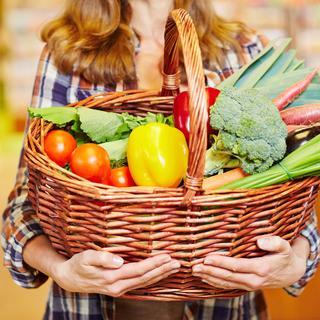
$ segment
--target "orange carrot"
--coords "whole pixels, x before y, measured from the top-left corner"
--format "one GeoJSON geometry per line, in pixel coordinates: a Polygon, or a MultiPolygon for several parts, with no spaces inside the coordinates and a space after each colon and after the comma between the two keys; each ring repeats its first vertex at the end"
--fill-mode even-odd
{"type": "Polygon", "coordinates": [[[206,178],[203,181],[202,188],[205,190],[211,190],[216,189],[226,184],[240,179],[248,175],[240,168],[236,168],[231,170],[230,170],[223,173],[206,178]]]}
{"type": "Polygon", "coordinates": [[[318,72],[319,71],[319,67],[318,67],[309,74],[308,73],[307,77],[303,79],[291,86],[281,93],[275,98],[273,100],[274,103],[277,107],[279,111],[283,110],[286,106],[296,99],[308,86],[311,82],[314,77],[318,72]]]}

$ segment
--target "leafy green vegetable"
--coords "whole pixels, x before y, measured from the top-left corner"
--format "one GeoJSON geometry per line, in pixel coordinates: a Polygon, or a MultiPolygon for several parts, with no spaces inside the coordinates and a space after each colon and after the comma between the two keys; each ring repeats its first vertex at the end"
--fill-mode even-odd
{"type": "MultiPolygon", "coordinates": [[[[263,88],[270,88],[271,90],[278,87],[278,86],[282,87],[278,90],[276,94],[284,90],[288,87],[294,84],[300,80],[304,78],[310,73],[312,72],[313,68],[303,68],[305,69],[301,69],[279,74],[275,77],[270,78],[263,86],[259,83],[256,89],[258,89],[264,93],[267,91],[263,88]]],[[[269,97],[272,98],[274,97],[269,97]]]]}
{"type": "Polygon", "coordinates": [[[162,114],[147,113],[146,117],[139,117],[126,113],[119,114],[111,112],[107,112],[83,107],[78,108],[66,107],[53,107],[49,108],[29,108],[30,117],[37,117],[53,123],[58,126],[63,127],[70,125],[70,129],[76,138],[79,144],[92,141],[98,143],[103,143],[109,141],[113,141],[126,139],[134,128],[152,122],[161,122],[173,126],[173,120],[172,116],[165,116],[162,114]]]}
{"type": "Polygon", "coordinates": [[[283,52],[280,56],[269,69],[261,78],[258,83],[260,87],[261,86],[273,77],[277,75],[280,75],[285,72],[285,71],[291,63],[295,56],[296,52],[296,50],[292,49],[287,52],[283,52]]]}
{"type": "Polygon", "coordinates": [[[254,72],[256,67],[260,65],[262,61],[265,61],[268,57],[272,56],[272,54],[274,50],[273,45],[274,47],[274,42],[272,42],[266,46],[255,58],[250,61],[250,63],[246,64],[241,68],[237,71],[235,72],[225,80],[218,85],[217,87],[219,90],[225,87],[235,86],[237,82],[241,77],[242,76],[248,73],[254,72]]]}
{"type": "MultiPolygon", "coordinates": [[[[289,38],[285,38],[283,39],[276,39],[270,42],[255,58],[235,72],[229,77],[218,85],[217,88],[220,89],[227,87],[234,87],[242,89],[256,88],[271,99],[273,99],[280,93],[295,83],[305,78],[305,76],[311,72],[309,68],[304,66],[304,61],[295,57],[296,51],[292,49],[287,51],[286,49],[291,39],[289,38]]],[[[320,100],[320,90],[315,91],[316,96],[315,99],[296,97],[298,98],[286,107],[300,105],[307,99],[309,103],[313,100],[320,100]],[[296,101],[300,99],[297,103],[296,101]]],[[[311,83],[316,84],[320,84],[320,76],[316,76],[311,83]]],[[[307,96],[312,90],[310,86],[304,92],[307,96]]]]}
{"type": "Polygon", "coordinates": [[[211,110],[210,117],[210,124],[212,128],[219,131],[212,146],[213,152],[229,154],[230,156],[235,157],[241,161],[240,165],[244,171],[250,174],[267,170],[274,162],[283,158],[286,150],[286,144],[287,130],[286,126],[282,120],[278,110],[270,100],[255,89],[240,90],[231,87],[223,89],[218,97],[214,106],[211,110]]]}
{"type": "Polygon", "coordinates": [[[66,107],[52,107],[48,108],[30,108],[28,109],[30,117],[35,118],[35,117],[39,117],[44,119],[55,124],[60,127],[64,126],[69,123],[73,121],[77,121],[78,119],[77,110],[76,108],[66,107]]]}
{"type": "Polygon", "coordinates": [[[301,60],[295,58],[288,67],[285,71],[285,72],[289,72],[292,71],[297,70],[304,66],[304,62],[305,61],[301,60]]]}
{"type": "Polygon", "coordinates": [[[106,142],[99,145],[101,146],[108,152],[110,160],[110,163],[112,168],[116,168],[120,167],[127,166],[127,155],[126,157],[127,152],[128,138],[123,139],[114,141],[106,142]]]}
{"type": "Polygon", "coordinates": [[[149,112],[145,118],[144,117],[145,121],[144,125],[145,124],[155,122],[167,124],[171,126],[174,126],[173,119],[172,115],[168,116],[165,117],[163,114],[159,113],[158,114],[152,113],[149,112]]]}
{"type": "Polygon", "coordinates": [[[101,146],[107,151],[111,160],[115,160],[116,161],[121,160],[126,158],[128,139],[128,138],[125,139],[108,142],[99,145],[101,146]]]}
{"type": "Polygon", "coordinates": [[[81,129],[90,137],[93,142],[101,143],[107,141],[115,140],[121,138],[117,134],[118,129],[123,125],[123,120],[120,114],[110,112],[106,112],[82,107],[78,109],[79,118],[81,123],[81,129]]]}
{"type": "Polygon", "coordinates": [[[284,51],[285,49],[289,44],[291,40],[289,38],[283,40],[278,47],[274,49],[274,51],[270,57],[264,61],[260,65],[255,67],[255,72],[248,72],[243,75],[242,76],[238,81],[235,86],[241,88],[245,89],[249,88],[253,88],[258,82],[265,74],[275,63],[284,51]]]}
{"type": "Polygon", "coordinates": [[[240,160],[231,156],[229,152],[219,151],[217,151],[213,146],[206,151],[205,166],[205,170],[204,175],[207,176],[211,176],[217,174],[218,174],[223,170],[221,169],[231,168],[235,168],[240,166],[240,160]]]}
{"type": "Polygon", "coordinates": [[[114,168],[118,168],[126,166],[128,166],[127,158],[123,158],[125,159],[115,160],[110,160],[110,165],[112,169],[114,168]]]}
{"type": "Polygon", "coordinates": [[[319,103],[319,99],[318,98],[316,99],[304,99],[301,97],[299,97],[299,98],[290,104],[288,108],[287,106],[286,109],[289,108],[293,107],[306,105],[309,104],[314,104],[319,103]]]}

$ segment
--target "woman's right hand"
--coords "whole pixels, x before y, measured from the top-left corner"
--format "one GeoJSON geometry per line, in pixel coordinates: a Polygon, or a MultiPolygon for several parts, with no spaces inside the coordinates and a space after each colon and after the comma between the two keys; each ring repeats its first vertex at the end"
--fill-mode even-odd
{"type": "Polygon", "coordinates": [[[124,264],[122,258],[118,256],[104,251],[87,250],[75,255],[68,260],[62,261],[58,261],[53,265],[50,273],[54,281],[62,288],[70,292],[97,293],[111,296],[118,297],[131,290],[150,285],[159,281],[179,271],[180,263],[176,260],[171,259],[169,255],[163,254],[152,257],[139,262],[124,264]]]}

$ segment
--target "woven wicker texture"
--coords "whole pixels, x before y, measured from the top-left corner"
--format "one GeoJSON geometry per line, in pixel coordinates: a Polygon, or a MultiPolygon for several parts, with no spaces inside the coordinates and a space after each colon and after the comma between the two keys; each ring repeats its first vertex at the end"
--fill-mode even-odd
{"type": "Polygon", "coordinates": [[[40,119],[33,119],[27,135],[25,156],[29,171],[29,197],[36,211],[43,229],[59,253],[70,256],[87,249],[106,250],[120,255],[128,262],[137,261],[161,253],[168,253],[174,258],[180,260],[182,266],[179,272],[154,285],[128,293],[126,297],[135,299],[172,300],[192,300],[219,297],[233,297],[245,292],[238,290],[223,290],[209,286],[191,274],[191,266],[203,261],[206,255],[213,252],[238,257],[252,257],[264,255],[256,246],[256,238],[263,235],[277,235],[290,241],[294,239],[310,217],[318,190],[319,178],[313,177],[255,190],[217,191],[201,191],[204,167],[204,157],[207,144],[206,137],[207,109],[203,70],[198,42],[193,24],[187,13],[182,10],[176,10],[171,13],[166,28],[164,62],[164,77],[162,93],[141,90],[107,93],[90,97],[73,105],[116,112],[127,112],[138,115],[144,115],[150,111],[171,114],[173,97],[178,92],[179,78],[178,36],[182,45],[190,95],[191,130],[188,174],[184,187],[176,188],[141,187],[119,188],[92,183],[58,166],[46,156],[43,146],[44,137],[54,126],[40,119]]]}

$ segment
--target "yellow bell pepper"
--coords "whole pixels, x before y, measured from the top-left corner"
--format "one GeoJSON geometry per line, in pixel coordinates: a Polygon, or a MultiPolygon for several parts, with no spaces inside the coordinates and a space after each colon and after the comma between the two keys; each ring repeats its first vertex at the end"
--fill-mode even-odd
{"type": "Polygon", "coordinates": [[[188,148],[185,137],[181,131],[168,125],[161,123],[151,123],[137,127],[131,132],[128,142],[127,157],[129,169],[135,183],[140,186],[177,187],[186,173],[188,161],[188,148]]]}

